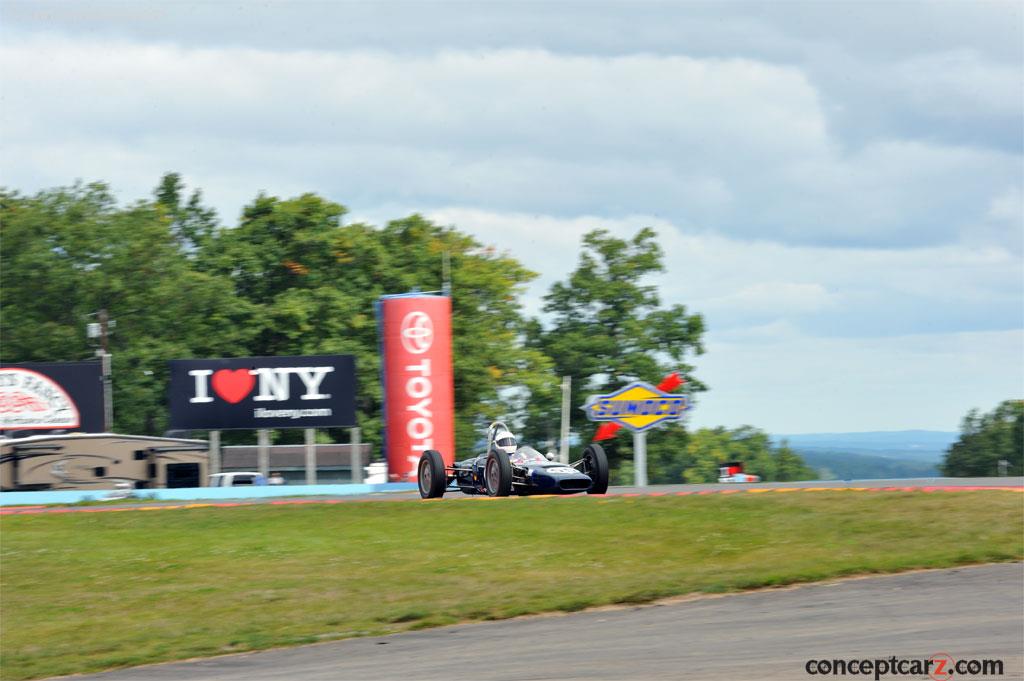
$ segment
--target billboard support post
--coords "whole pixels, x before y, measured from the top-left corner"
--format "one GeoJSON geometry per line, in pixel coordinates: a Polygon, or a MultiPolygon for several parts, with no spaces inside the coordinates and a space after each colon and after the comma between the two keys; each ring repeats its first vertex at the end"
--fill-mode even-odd
{"type": "Polygon", "coordinates": [[[350,454],[351,482],[355,484],[363,484],[361,448],[361,431],[360,427],[350,428],[351,456],[350,454]]]}
{"type": "Polygon", "coordinates": [[[305,481],[307,485],[313,485],[317,484],[317,469],[316,446],[316,429],[310,428],[304,429],[305,453],[305,481]]]}
{"type": "Polygon", "coordinates": [[[647,478],[646,436],[644,431],[634,432],[634,485],[637,487],[646,487],[648,483],[647,478]]]}
{"type": "Polygon", "coordinates": [[[209,474],[217,474],[221,472],[221,457],[220,438],[221,434],[219,430],[210,430],[208,437],[209,461],[209,474]]]}
{"type": "Polygon", "coordinates": [[[269,477],[269,458],[270,436],[270,431],[266,429],[259,429],[257,432],[258,446],[257,450],[258,472],[266,478],[269,477]]]}

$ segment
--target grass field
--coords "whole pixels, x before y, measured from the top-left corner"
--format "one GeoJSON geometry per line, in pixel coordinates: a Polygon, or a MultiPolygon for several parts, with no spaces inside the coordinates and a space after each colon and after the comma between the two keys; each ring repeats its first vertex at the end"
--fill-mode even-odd
{"type": "Polygon", "coordinates": [[[1015,492],[901,493],[822,492],[818,493],[621,498],[524,499],[367,503],[12,516],[0,520],[0,566],[3,679],[14,680],[365,635],[553,610],[572,611],[604,603],[637,603],[688,592],[715,592],[815,580],[842,575],[1020,559],[1024,554],[1024,495],[1015,492]]]}

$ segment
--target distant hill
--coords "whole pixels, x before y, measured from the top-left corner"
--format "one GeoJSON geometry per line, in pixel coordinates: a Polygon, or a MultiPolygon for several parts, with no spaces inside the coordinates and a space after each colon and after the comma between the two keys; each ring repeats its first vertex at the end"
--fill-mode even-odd
{"type": "Polygon", "coordinates": [[[909,430],[842,433],[821,433],[776,435],[771,437],[776,444],[785,441],[802,456],[809,466],[817,470],[823,479],[873,479],[915,477],[931,477],[939,475],[938,467],[947,448],[959,438],[959,432],[909,430]]]}
{"type": "Polygon", "coordinates": [[[879,479],[935,477],[939,476],[938,463],[860,454],[847,451],[834,451],[794,448],[809,466],[817,471],[820,479],[879,479]]]}
{"type": "Polygon", "coordinates": [[[787,440],[792,447],[812,447],[819,448],[912,453],[917,452],[943,452],[960,437],[958,432],[916,430],[906,431],[888,431],[833,433],[787,434],[773,436],[773,441],[787,440]]]}

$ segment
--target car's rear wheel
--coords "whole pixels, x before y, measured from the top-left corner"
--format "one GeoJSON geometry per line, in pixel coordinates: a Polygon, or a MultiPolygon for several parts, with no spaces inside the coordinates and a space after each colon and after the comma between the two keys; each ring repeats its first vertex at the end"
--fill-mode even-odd
{"type": "Polygon", "coordinates": [[[419,491],[422,498],[438,498],[442,497],[447,486],[447,479],[444,461],[440,453],[434,450],[427,450],[421,456],[418,467],[418,481],[419,491]]]}
{"type": "Polygon", "coordinates": [[[581,471],[592,479],[592,484],[587,493],[591,494],[606,494],[609,484],[609,468],[607,458],[602,446],[593,442],[584,451],[582,459],[581,471]]]}
{"type": "Polygon", "coordinates": [[[496,449],[491,451],[485,465],[485,485],[489,496],[496,497],[508,497],[512,488],[512,470],[510,458],[507,453],[496,449]]]}

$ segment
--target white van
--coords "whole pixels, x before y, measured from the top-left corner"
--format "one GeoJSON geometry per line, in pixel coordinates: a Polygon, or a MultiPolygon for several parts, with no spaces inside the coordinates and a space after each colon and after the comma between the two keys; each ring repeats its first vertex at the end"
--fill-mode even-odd
{"type": "Polygon", "coordinates": [[[209,487],[257,486],[263,486],[268,484],[267,478],[258,472],[246,472],[233,472],[213,474],[209,476],[209,487]]]}

